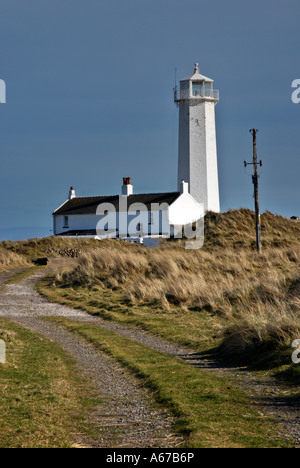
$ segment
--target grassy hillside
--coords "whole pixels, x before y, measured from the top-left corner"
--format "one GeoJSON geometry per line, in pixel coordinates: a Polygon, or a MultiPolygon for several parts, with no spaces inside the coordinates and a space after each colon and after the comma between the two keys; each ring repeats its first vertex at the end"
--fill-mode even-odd
{"type": "MultiPolygon", "coordinates": [[[[255,250],[255,213],[248,209],[241,209],[239,210],[231,210],[225,213],[216,213],[210,212],[206,215],[205,222],[205,243],[202,250],[214,250],[222,248],[228,248],[234,250],[255,250]]],[[[140,247],[130,244],[124,244],[124,242],[116,240],[108,240],[97,242],[91,239],[70,239],[63,237],[46,237],[41,239],[30,239],[26,241],[4,241],[0,242],[0,248],[28,257],[43,256],[67,256],[67,254],[77,256],[81,253],[90,250],[94,250],[99,248],[110,249],[138,251],[140,247]]],[[[266,212],[261,216],[262,228],[262,246],[265,248],[283,248],[300,246],[300,222],[288,219],[281,216],[266,212]]],[[[161,242],[160,249],[177,249],[181,250],[184,246],[184,241],[176,240],[165,240],[161,242]]]]}
{"type": "MultiPolygon", "coordinates": [[[[184,250],[185,241],[165,240],[157,248],[149,249],[116,240],[102,241],[56,238],[35,239],[24,242],[4,242],[0,244],[0,261],[12,266],[38,256],[63,257],[64,261],[55,263],[58,267],[57,272],[40,283],[37,288],[50,300],[86,310],[93,314],[148,330],[173,342],[185,344],[205,356],[213,355],[235,364],[242,364],[259,369],[265,378],[271,368],[271,374],[293,380],[291,391],[296,399],[300,388],[300,375],[299,366],[291,364],[292,340],[300,338],[300,223],[267,213],[262,216],[262,252],[259,256],[255,249],[255,231],[254,214],[249,210],[238,210],[220,214],[208,213],[205,222],[205,246],[199,250],[184,250]]],[[[221,379],[208,372],[204,372],[117,335],[94,326],[60,319],[52,319],[111,355],[135,372],[155,393],[159,401],[170,407],[178,419],[178,429],[189,432],[188,446],[233,446],[244,447],[289,446],[289,442],[277,437],[280,430],[255,408],[251,408],[250,400],[225,377],[221,379]]],[[[37,267],[26,268],[25,274],[30,273],[37,267]]],[[[62,444],[69,444],[67,432],[65,442],[62,438],[62,444]]],[[[13,280],[19,280],[24,276],[15,276],[13,280]]]]}
{"type": "MultiPolygon", "coordinates": [[[[207,214],[205,222],[205,248],[212,249],[226,247],[233,249],[255,249],[255,214],[250,210],[244,208],[239,210],[231,210],[225,213],[218,214],[210,212],[207,214]]],[[[266,212],[261,216],[262,232],[262,248],[283,248],[300,246],[300,222],[288,219],[281,216],[266,212]]]]}
{"type": "Polygon", "coordinates": [[[137,250],[139,247],[116,240],[112,240],[96,241],[92,239],[70,239],[62,237],[47,237],[40,239],[31,239],[24,241],[6,241],[0,242],[0,248],[5,249],[5,251],[23,256],[28,259],[39,257],[70,257],[77,258],[81,253],[101,248],[104,249],[117,248],[121,250],[137,250]]]}
{"type": "Polygon", "coordinates": [[[91,250],[89,244],[80,255],[76,266],[57,275],[53,281],[51,295],[53,300],[73,303],[94,313],[125,322],[132,323],[160,334],[169,339],[191,345],[201,351],[218,346],[223,356],[241,362],[273,366],[290,361],[290,347],[293,340],[300,337],[299,290],[300,286],[300,223],[267,213],[262,216],[262,238],[263,252],[259,256],[255,250],[255,231],[254,214],[249,210],[238,210],[220,214],[209,213],[206,218],[206,241],[203,249],[192,251],[184,250],[182,241],[163,241],[160,247],[153,249],[144,249],[116,241],[99,242],[97,250],[91,250]]]}
{"type": "Polygon", "coordinates": [[[286,360],[285,353],[289,354],[291,341],[300,337],[299,295],[300,289],[300,223],[267,212],[262,217],[262,255],[258,255],[255,250],[255,228],[254,213],[246,208],[219,214],[208,212],[205,222],[205,243],[202,249],[194,251],[184,250],[184,240],[164,240],[156,249],[146,249],[116,240],[99,241],[79,239],[53,238],[33,239],[26,241],[0,243],[0,269],[25,265],[27,260],[38,256],[59,257],[73,257],[77,259],[74,267],[58,274],[52,282],[52,298],[63,302],[76,300],[76,304],[95,313],[118,320],[133,323],[161,334],[168,338],[190,344],[201,350],[220,345],[223,356],[253,363],[259,361],[272,361],[280,362],[286,360]]]}

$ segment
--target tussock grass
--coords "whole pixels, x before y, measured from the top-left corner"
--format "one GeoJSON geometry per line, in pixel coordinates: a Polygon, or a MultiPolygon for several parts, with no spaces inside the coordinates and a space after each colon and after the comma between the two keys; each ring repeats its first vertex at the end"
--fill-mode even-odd
{"type": "MultiPolygon", "coordinates": [[[[238,210],[230,210],[225,213],[215,213],[209,212],[206,217],[205,224],[205,249],[214,249],[218,247],[224,248],[228,247],[237,250],[244,250],[255,249],[255,216],[254,212],[248,209],[242,209],[238,210]]],[[[296,221],[288,219],[282,216],[273,214],[267,211],[261,216],[262,232],[262,244],[263,248],[285,248],[289,247],[293,248],[300,245],[300,223],[296,221]]]]}
{"type": "Polygon", "coordinates": [[[32,258],[40,256],[55,257],[65,256],[66,251],[74,251],[79,254],[86,251],[101,249],[105,250],[115,248],[121,249],[130,249],[133,251],[139,248],[135,245],[124,245],[124,242],[111,240],[98,241],[91,239],[73,239],[62,237],[56,237],[52,236],[39,239],[39,238],[22,241],[4,241],[0,242],[0,246],[8,251],[22,255],[28,258],[32,258]]]}
{"type": "Polygon", "coordinates": [[[299,270],[300,250],[265,251],[261,258],[252,252],[241,252],[237,254],[229,250],[218,252],[206,252],[201,250],[191,253],[187,251],[181,252],[170,250],[149,251],[141,250],[136,252],[104,251],[98,251],[82,254],[75,269],[57,275],[56,280],[64,286],[83,286],[92,287],[96,286],[121,289],[125,297],[133,304],[142,302],[148,304],[155,303],[170,307],[174,305],[203,308],[207,305],[229,317],[238,314],[239,307],[246,306],[250,303],[274,303],[278,300],[285,299],[289,292],[289,285],[297,285],[299,270]],[[291,262],[291,252],[293,258],[291,262]]]}
{"type": "Polygon", "coordinates": [[[26,259],[22,256],[16,253],[8,251],[5,249],[0,247],[0,272],[14,268],[20,267],[28,265],[26,259]]]}
{"type": "Polygon", "coordinates": [[[232,360],[240,363],[251,364],[252,367],[261,368],[275,368],[291,362],[291,344],[295,338],[300,336],[300,324],[299,313],[295,313],[291,307],[284,302],[278,303],[276,305],[265,304],[264,306],[260,305],[254,310],[250,308],[242,314],[241,318],[234,318],[231,322],[225,329],[223,333],[223,340],[219,348],[220,352],[232,360]]]}

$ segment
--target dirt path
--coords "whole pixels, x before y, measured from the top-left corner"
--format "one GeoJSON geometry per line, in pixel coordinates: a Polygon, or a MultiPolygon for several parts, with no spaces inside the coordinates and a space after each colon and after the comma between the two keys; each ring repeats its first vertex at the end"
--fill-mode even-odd
{"type": "MultiPolygon", "coordinates": [[[[34,283],[45,273],[42,272],[27,279],[20,283],[2,286],[0,293],[0,316],[8,318],[57,343],[74,358],[83,375],[91,381],[101,401],[100,405],[92,416],[92,422],[98,428],[100,435],[96,438],[77,436],[75,442],[77,446],[107,448],[113,447],[140,448],[159,447],[170,448],[178,446],[183,442],[182,438],[174,434],[172,429],[174,421],[168,411],[157,407],[150,392],[142,386],[139,380],[134,377],[113,359],[97,350],[83,340],[53,324],[40,320],[41,317],[55,315],[76,319],[89,318],[86,313],[72,310],[62,306],[49,303],[37,294],[33,287],[34,283]]],[[[0,277],[0,282],[7,281],[12,275],[5,274],[0,277]]]]}
{"type": "MultiPolygon", "coordinates": [[[[261,378],[256,374],[247,372],[244,368],[227,368],[221,367],[215,362],[198,355],[194,352],[182,346],[168,343],[160,338],[140,330],[92,316],[85,312],[74,309],[57,304],[51,304],[37,293],[34,288],[35,283],[44,275],[42,271],[19,283],[5,286],[5,290],[1,292],[0,303],[0,316],[9,317],[58,342],[72,355],[76,355],[71,343],[79,342],[74,336],[70,337],[69,333],[63,332],[53,325],[41,323],[38,317],[55,315],[63,316],[107,329],[163,353],[169,354],[183,359],[186,363],[220,375],[225,375],[246,392],[250,397],[253,404],[261,414],[275,417],[277,423],[273,430],[284,436],[294,438],[296,446],[300,447],[300,425],[299,402],[294,398],[290,396],[291,389],[269,378],[261,378]]],[[[154,438],[155,430],[155,424],[163,419],[167,424],[162,430],[166,437],[158,438],[164,443],[169,440],[169,447],[179,443],[171,432],[171,417],[164,413],[163,417],[159,416],[153,427],[153,436],[148,436],[147,441],[141,441],[143,429],[137,439],[142,443],[149,443],[149,439],[155,439],[155,444],[159,442],[154,438]]],[[[119,372],[125,373],[124,369],[119,367],[115,362],[109,359],[111,363],[111,370],[118,369],[117,373],[110,383],[110,389],[115,387],[118,395],[119,372]]],[[[114,403],[109,402],[104,413],[111,414],[110,406],[114,408],[114,403]]],[[[81,362],[79,358],[79,365],[84,368],[88,367],[88,362],[81,362]]],[[[132,412],[132,407],[125,418],[129,420],[132,412]]],[[[122,413],[123,406],[118,409],[118,415],[122,413]]],[[[137,416],[137,424],[140,425],[140,416],[137,416]]],[[[138,440],[133,439],[135,447],[138,440]]],[[[101,391],[105,391],[105,383],[101,391]]],[[[150,428],[153,423],[148,421],[150,428]]],[[[123,441],[126,443],[127,435],[123,441]]],[[[109,442],[104,439],[104,444],[109,442]]],[[[132,395],[129,390],[128,396],[132,395]]],[[[81,346],[88,346],[82,343],[81,346]]],[[[147,415],[146,420],[150,420],[147,415]]],[[[138,410],[137,415],[141,414],[138,410]]],[[[148,395],[147,399],[151,399],[148,395]]]]}
{"type": "Polygon", "coordinates": [[[121,447],[127,448],[174,447],[179,445],[183,440],[172,432],[173,419],[167,411],[155,406],[150,392],[142,386],[139,381],[111,358],[79,338],[64,330],[50,323],[44,322],[35,317],[14,317],[14,321],[57,343],[74,358],[85,376],[90,379],[97,392],[97,396],[101,399],[101,404],[93,415],[93,424],[100,429],[100,435],[95,440],[88,437],[78,436],[76,442],[77,446],[100,448],[121,447]]]}

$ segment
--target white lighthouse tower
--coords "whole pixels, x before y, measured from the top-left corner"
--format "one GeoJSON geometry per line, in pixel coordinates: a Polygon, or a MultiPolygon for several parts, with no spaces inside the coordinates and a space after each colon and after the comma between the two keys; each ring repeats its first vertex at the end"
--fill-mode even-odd
{"type": "Polygon", "coordinates": [[[216,212],[220,212],[217,157],[215,119],[215,106],[219,99],[219,92],[213,89],[213,81],[199,73],[198,63],[195,64],[194,74],[180,81],[180,90],[175,89],[174,101],[179,104],[179,136],[178,159],[178,191],[182,180],[189,183],[189,191],[195,200],[204,205],[205,212],[209,210],[216,212]]]}

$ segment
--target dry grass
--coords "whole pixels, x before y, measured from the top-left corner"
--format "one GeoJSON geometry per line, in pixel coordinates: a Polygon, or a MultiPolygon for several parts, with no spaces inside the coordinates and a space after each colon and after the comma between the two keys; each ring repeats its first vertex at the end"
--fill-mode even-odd
{"type": "MultiPolygon", "coordinates": [[[[212,335],[216,336],[215,343],[223,340],[222,353],[232,356],[244,355],[252,357],[255,349],[259,354],[262,348],[281,350],[290,346],[292,339],[300,337],[300,267],[300,223],[267,213],[262,216],[262,235],[263,253],[259,256],[255,250],[254,212],[242,209],[221,214],[208,213],[205,222],[205,244],[202,249],[194,251],[184,250],[184,241],[164,241],[156,249],[145,249],[118,241],[98,242],[93,249],[87,243],[75,266],[56,275],[53,292],[60,290],[65,301],[76,297],[80,307],[89,306],[93,314],[99,311],[105,316],[107,311],[119,320],[140,320],[140,325],[148,329],[150,322],[155,331],[161,327],[163,336],[177,337],[182,342],[188,341],[198,347],[198,342],[190,330],[192,320],[194,330],[199,330],[207,322],[212,335]],[[110,302],[105,311],[105,300],[110,302]],[[182,318],[186,313],[186,324],[182,318]],[[171,333],[172,316],[174,325],[171,333]],[[173,330],[177,322],[178,330],[173,330]]],[[[52,238],[51,243],[60,241],[52,238]]]]}
{"type": "Polygon", "coordinates": [[[71,287],[83,286],[87,289],[94,290],[96,295],[107,289],[121,291],[128,304],[135,306],[154,306],[166,311],[177,310],[209,311],[229,325],[222,330],[223,338],[222,352],[228,355],[253,355],[253,350],[261,351],[261,347],[278,350],[289,347],[293,339],[300,337],[300,302],[299,298],[300,284],[300,224],[268,213],[263,218],[265,248],[259,257],[254,249],[255,237],[251,232],[253,213],[245,209],[220,215],[209,214],[205,224],[212,226],[207,228],[207,240],[205,248],[197,251],[184,250],[181,243],[165,242],[157,249],[115,249],[91,251],[81,256],[76,267],[70,271],[66,271],[56,277],[56,286],[71,287]],[[213,238],[216,245],[213,249],[213,238]],[[218,239],[223,242],[221,247],[218,239]]]}
{"type": "Polygon", "coordinates": [[[0,247],[0,271],[4,271],[13,268],[15,268],[28,265],[27,264],[27,262],[24,257],[20,255],[13,252],[8,251],[5,249],[0,247]]]}
{"type": "Polygon", "coordinates": [[[75,269],[57,276],[57,281],[67,286],[85,285],[90,287],[97,286],[122,289],[126,298],[134,304],[142,302],[149,304],[158,303],[162,306],[169,307],[176,305],[202,308],[209,307],[229,317],[240,314],[238,311],[241,307],[256,303],[274,303],[286,298],[287,292],[291,297],[290,287],[297,282],[299,271],[300,249],[294,250],[287,249],[278,251],[269,250],[259,257],[254,252],[236,252],[228,250],[216,253],[205,252],[200,250],[192,253],[185,251],[171,250],[141,250],[136,252],[104,251],[98,251],[86,253],[81,256],[75,269]]]}
{"type": "MultiPolygon", "coordinates": [[[[229,210],[228,212],[218,214],[210,212],[206,217],[205,224],[205,249],[216,249],[216,247],[224,248],[228,247],[235,250],[244,249],[255,249],[255,213],[248,209],[241,209],[239,210],[229,210]]],[[[300,245],[300,223],[266,211],[261,217],[262,227],[262,242],[263,248],[293,248],[300,245]]]]}
{"type": "Polygon", "coordinates": [[[260,304],[254,309],[250,307],[241,314],[240,318],[234,318],[223,332],[223,340],[219,350],[225,357],[241,363],[252,364],[251,366],[272,368],[291,361],[291,344],[295,338],[300,337],[300,318],[299,311],[295,312],[288,303],[283,301],[272,304],[260,304]]]}
{"type": "Polygon", "coordinates": [[[139,247],[132,245],[124,245],[124,242],[111,240],[97,241],[90,239],[82,239],[84,238],[75,239],[51,236],[40,239],[36,238],[23,241],[6,241],[0,242],[0,249],[3,248],[10,252],[25,256],[27,258],[34,258],[40,256],[54,257],[67,256],[66,252],[76,251],[75,254],[100,249],[108,249],[117,248],[121,250],[131,248],[132,252],[139,247]]]}

